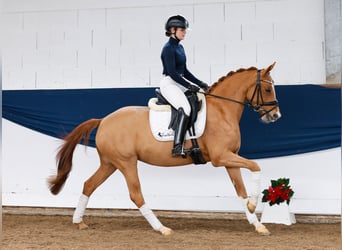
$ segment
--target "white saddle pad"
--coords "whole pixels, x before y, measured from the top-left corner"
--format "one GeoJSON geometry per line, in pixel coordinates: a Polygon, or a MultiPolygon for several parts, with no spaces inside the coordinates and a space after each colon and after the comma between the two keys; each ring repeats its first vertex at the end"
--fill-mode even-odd
{"type": "MultiPolygon", "coordinates": [[[[161,141],[172,141],[174,137],[174,131],[171,129],[167,129],[170,123],[171,115],[171,105],[156,105],[157,98],[150,98],[148,105],[150,109],[149,115],[150,125],[152,133],[156,140],[161,141]]],[[[198,113],[197,120],[195,124],[195,128],[196,136],[190,136],[188,132],[186,134],[186,139],[199,138],[203,133],[205,128],[206,118],[206,100],[204,95],[198,93],[199,100],[202,100],[202,105],[201,109],[198,113]]]]}

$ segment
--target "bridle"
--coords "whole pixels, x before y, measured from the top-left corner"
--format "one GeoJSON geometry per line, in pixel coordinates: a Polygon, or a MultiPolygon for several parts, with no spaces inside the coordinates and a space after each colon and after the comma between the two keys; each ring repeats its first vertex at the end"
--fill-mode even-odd
{"type": "Polygon", "coordinates": [[[228,101],[233,102],[240,104],[244,106],[252,107],[254,111],[259,112],[263,112],[259,115],[261,117],[267,114],[279,106],[279,104],[277,100],[276,100],[269,102],[265,102],[263,99],[260,83],[263,82],[270,83],[268,84],[273,85],[273,81],[263,80],[265,79],[260,79],[260,74],[261,70],[257,70],[257,76],[256,85],[252,96],[251,99],[244,102],[221,96],[215,95],[209,93],[199,92],[205,95],[228,101]],[[264,109],[266,108],[263,108],[268,106],[273,106],[270,110],[264,109]],[[256,97],[256,103],[257,104],[253,105],[253,101],[256,97]]]}

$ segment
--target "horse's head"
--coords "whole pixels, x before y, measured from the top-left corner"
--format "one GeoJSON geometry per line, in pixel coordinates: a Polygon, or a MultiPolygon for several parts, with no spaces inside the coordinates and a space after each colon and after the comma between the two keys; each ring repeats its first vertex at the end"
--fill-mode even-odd
{"type": "Polygon", "coordinates": [[[270,72],[274,66],[275,62],[265,69],[259,70],[257,71],[256,84],[250,87],[247,92],[247,98],[249,105],[253,107],[254,110],[260,114],[260,118],[263,122],[267,123],[274,122],[281,117],[281,115],[277,99],[276,100],[276,95],[274,86],[274,82],[270,74],[270,72]]]}

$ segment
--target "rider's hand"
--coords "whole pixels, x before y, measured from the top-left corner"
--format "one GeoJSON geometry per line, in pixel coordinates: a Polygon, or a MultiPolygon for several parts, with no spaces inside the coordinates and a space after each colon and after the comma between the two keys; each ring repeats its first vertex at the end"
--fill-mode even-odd
{"type": "Polygon", "coordinates": [[[188,88],[191,92],[196,93],[201,89],[198,87],[198,86],[190,84],[188,88]]]}
{"type": "Polygon", "coordinates": [[[200,87],[206,91],[210,88],[209,85],[203,82],[199,83],[201,84],[198,84],[200,87]]]}

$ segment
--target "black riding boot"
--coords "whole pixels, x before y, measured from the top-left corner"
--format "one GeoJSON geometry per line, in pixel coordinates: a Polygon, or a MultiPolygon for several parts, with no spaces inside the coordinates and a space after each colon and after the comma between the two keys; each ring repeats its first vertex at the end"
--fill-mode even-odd
{"type": "Polygon", "coordinates": [[[178,108],[177,124],[178,122],[176,131],[175,129],[174,142],[174,147],[172,151],[172,155],[173,157],[182,156],[184,159],[186,156],[183,147],[185,136],[189,120],[189,118],[184,112],[183,108],[178,108]]]}

